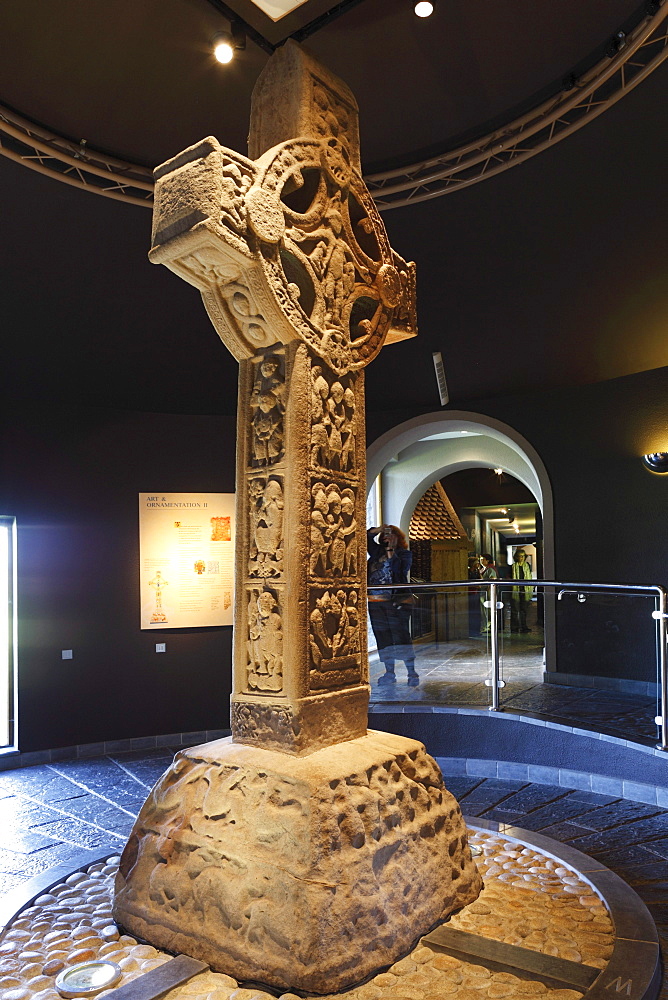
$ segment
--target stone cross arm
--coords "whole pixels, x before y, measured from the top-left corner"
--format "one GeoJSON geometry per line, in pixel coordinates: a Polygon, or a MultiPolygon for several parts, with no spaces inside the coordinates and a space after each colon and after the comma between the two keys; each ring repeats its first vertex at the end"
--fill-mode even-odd
{"type": "Polygon", "coordinates": [[[213,325],[234,356],[240,361],[275,343],[301,340],[339,374],[364,367],[387,342],[415,336],[415,268],[391,249],[382,221],[360,174],[356,100],[345,85],[312,60],[300,47],[290,41],[272,57],[254,89],[250,144],[254,160],[225,148],[210,136],[157,168],[151,261],[164,264],[200,289],[213,325]]]}

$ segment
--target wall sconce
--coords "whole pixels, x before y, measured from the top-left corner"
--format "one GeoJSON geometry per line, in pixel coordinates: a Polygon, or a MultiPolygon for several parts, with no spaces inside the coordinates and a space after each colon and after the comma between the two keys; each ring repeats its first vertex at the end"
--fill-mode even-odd
{"type": "Polygon", "coordinates": [[[643,455],[642,460],[646,468],[655,473],[662,474],[668,473],[668,452],[657,452],[643,455]]]}

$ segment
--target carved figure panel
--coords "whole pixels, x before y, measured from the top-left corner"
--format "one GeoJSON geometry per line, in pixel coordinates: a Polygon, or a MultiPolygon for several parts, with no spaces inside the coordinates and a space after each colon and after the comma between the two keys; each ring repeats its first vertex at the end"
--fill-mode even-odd
{"type": "Polygon", "coordinates": [[[320,675],[333,671],[351,673],[351,680],[358,680],[360,671],[360,624],[359,595],[357,589],[313,589],[311,595],[311,609],[309,617],[309,639],[312,667],[312,686],[332,686],[328,683],[313,683],[314,672],[320,675]]]}
{"type": "Polygon", "coordinates": [[[252,477],[249,481],[249,546],[248,573],[250,577],[264,578],[279,577],[283,571],[283,525],[284,497],[282,477],[273,476],[269,477],[252,477]]]}
{"type": "Polygon", "coordinates": [[[278,599],[273,590],[252,588],[248,593],[247,687],[249,691],[262,693],[269,692],[275,693],[283,690],[283,624],[278,599]]]}
{"type": "Polygon", "coordinates": [[[315,481],[311,488],[312,503],[311,509],[310,560],[309,568],[311,577],[356,577],[358,560],[356,539],[357,523],[355,515],[356,500],[355,491],[349,487],[341,487],[332,483],[326,485],[321,481],[315,481]]]}
{"type": "Polygon", "coordinates": [[[272,466],[284,457],[284,418],[287,392],[284,369],[284,355],[277,352],[260,355],[254,366],[254,380],[249,404],[251,425],[251,442],[250,465],[255,466],[272,466]]]}
{"type": "Polygon", "coordinates": [[[355,476],[357,456],[356,436],[354,376],[327,379],[320,365],[314,365],[311,370],[311,426],[310,465],[355,476]]]}

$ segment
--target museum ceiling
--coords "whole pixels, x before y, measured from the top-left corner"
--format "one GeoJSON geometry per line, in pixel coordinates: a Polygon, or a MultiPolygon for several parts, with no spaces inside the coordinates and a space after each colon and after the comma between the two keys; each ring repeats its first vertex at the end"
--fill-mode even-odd
{"type": "MultiPolygon", "coordinates": [[[[565,80],[579,79],[605,58],[619,30],[630,34],[649,9],[633,0],[478,0],[436,0],[433,16],[421,21],[408,0],[360,0],[335,4],[310,0],[274,22],[251,0],[120,0],[104,4],[99,0],[5,0],[0,6],[0,106],[75,146],[130,162],[144,171],[208,134],[245,153],[251,89],[271,50],[288,35],[297,38],[353,88],[360,106],[363,165],[366,174],[411,164],[478,138],[563,91],[565,80]],[[219,65],[210,53],[213,34],[230,29],[231,19],[243,23],[246,42],[229,65],[219,65]]],[[[501,174],[443,196],[383,213],[395,249],[418,264],[419,339],[386,348],[367,373],[370,408],[439,407],[430,353],[442,350],[452,401],[601,380],[668,364],[668,231],[664,191],[668,132],[664,116],[668,69],[664,64],[578,132],[501,174]]],[[[151,218],[147,207],[117,202],[65,185],[0,155],[0,292],[3,301],[4,357],[1,379],[5,396],[190,413],[233,413],[236,399],[236,365],[210,326],[196,292],[146,260],[151,218]]]]}

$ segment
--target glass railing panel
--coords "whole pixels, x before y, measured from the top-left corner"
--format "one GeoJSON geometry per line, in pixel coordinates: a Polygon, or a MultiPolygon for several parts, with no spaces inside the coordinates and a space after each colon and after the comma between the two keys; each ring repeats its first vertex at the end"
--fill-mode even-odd
{"type": "Polygon", "coordinates": [[[407,642],[388,649],[389,639],[377,641],[378,628],[369,627],[371,705],[421,703],[435,706],[482,707],[533,714],[566,724],[632,739],[662,743],[660,717],[668,714],[668,697],[660,683],[666,672],[666,594],[661,588],[590,584],[567,584],[532,580],[530,585],[501,580],[495,584],[496,610],[491,605],[491,586],[482,582],[417,585],[402,588],[379,588],[378,595],[406,624],[407,642]],[[494,676],[499,678],[495,702],[494,676]]]}
{"type": "Polygon", "coordinates": [[[381,589],[370,597],[369,658],[372,703],[418,703],[455,706],[489,706],[491,699],[491,677],[490,634],[485,628],[484,592],[456,585],[432,587],[421,585],[406,591],[392,590],[392,601],[373,599],[385,596],[381,589]],[[391,634],[393,621],[398,624],[399,640],[396,645],[386,642],[388,627],[391,634]],[[403,623],[407,623],[411,645],[406,645],[403,623]],[[410,669],[413,664],[418,678],[411,678],[410,669]],[[393,666],[394,680],[389,677],[393,666]]]}
{"type": "Polygon", "coordinates": [[[517,625],[523,619],[513,587],[504,602],[504,625],[500,640],[500,676],[504,684],[500,692],[500,704],[504,709],[530,712],[570,725],[612,734],[627,739],[657,739],[657,623],[651,614],[657,607],[654,594],[597,591],[582,585],[575,588],[543,588],[537,584],[530,602],[525,603],[526,625],[517,625]]]}
{"type": "Polygon", "coordinates": [[[500,580],[497,585],[498,613],[500,678],[501,686],[498,700],[502,704],[533,689],[543,683],[545,665],[544,592],[538,587],[516,584],[509,580],[500,580]]]}

